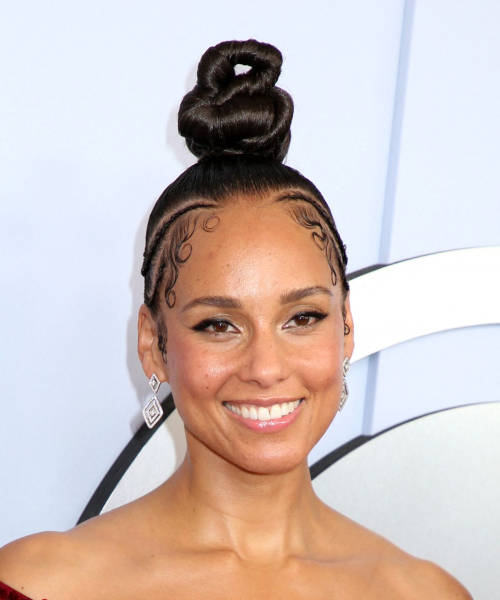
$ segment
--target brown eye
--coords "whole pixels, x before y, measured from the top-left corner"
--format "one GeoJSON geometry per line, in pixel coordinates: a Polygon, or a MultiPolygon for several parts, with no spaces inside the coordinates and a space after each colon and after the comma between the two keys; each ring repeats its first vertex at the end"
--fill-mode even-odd
{"type": "Polygon", "coordinates": [[[229,326],[227,322],[221,321],[217,321],[219,322],[215,322],[212,324],[213,330],[216,333],[223,333],[227,332],[229,326]]]}
{"type": "Polygon", "coordinates": [[[229,322],[222,319],[205,319],[193,327],[193,330],[212,334],[226,334],[239,333],[238,328],[229,322]]]}
{"type": "Polygon", "coordinates": [[[303,329],[311,327],[315,325],[327,317],[329,313],[325,313],[317,311],[310,311],[297,314],[284,325],[285,329],[303,329]]]}
{"type": "Polygon", "coordinates": [[[310,316],[306,315],[298,315],[292,320],[294,320],[297,326],[304,326],[308,325],[310,320],[310,316]]]}

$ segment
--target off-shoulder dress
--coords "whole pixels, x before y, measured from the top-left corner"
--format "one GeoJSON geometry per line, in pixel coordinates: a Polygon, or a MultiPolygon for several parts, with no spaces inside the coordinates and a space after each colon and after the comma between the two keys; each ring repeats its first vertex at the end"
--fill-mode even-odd
{"type": "Polygon", "coordinates": [[[0,583],[0,600],[31,600],[31,599],[7,585],[1,582],[0,583]]]}

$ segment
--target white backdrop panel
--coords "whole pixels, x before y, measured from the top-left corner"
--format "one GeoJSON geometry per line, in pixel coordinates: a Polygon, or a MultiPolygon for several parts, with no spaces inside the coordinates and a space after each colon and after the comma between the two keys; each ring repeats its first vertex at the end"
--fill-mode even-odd
{"type": "MultiPolygon", "coordinates": [[[[393,262],[425,254],[458,248],[500,244],[500,173],[497,166],[500,160],[500,119],[498,108],[500,101],[500,42],[497,25],[500,18],[500,4],[487,0],[456,2],[449,0],[407,0],[396,106],[380,252],[381,262],[393,262]]],[[[441,336],[436,340],[420,340],[369,359],[363,432],[370,433],[397,421],[403,413],[408,417],[445,407],[468,403],[477,399],[495,399],[496,370],[488,370],[483,378],[477,376],[475,355],[469,348],[476,347],[489,365],[489,358],[497,354],[500,341],[497,328],[477,333],[469,331],[441,336]],[[420,372],[419,385],[404,385],[404,402],[401,397],[405,372],[411,380],[420,372]],[[454,367],[461,378],[455,377],[446,385],[445,373],[454,367]],[[442,368],[438,371],[429,365],[431,354],[442,368]],[[456,343],[465,350],[458,357],[456,343]],[[428,391],[421,389],[425,379],[428,391]]],[[[464,293],[477,292],[478,280],[465,268],[463,274],[464,293]]],[[[500,281],[500,273],[490,272],[486,277],[500,281]]],[[[433,290],[430,285],[428,291],[432,298],[433,290]]]]}
{"type": "Polygon", "coordinates": [[[417,0],[415,4],[401,137],[392,229],[387,257],[388,262],[449,249],[500,244],[500,171],[497,167],[500,160],[500,112],[500,80],[499,73],[500,37],[497,32],[500,19],[500,4],[486,0],[455,2],[451,0],[417,0]]]}

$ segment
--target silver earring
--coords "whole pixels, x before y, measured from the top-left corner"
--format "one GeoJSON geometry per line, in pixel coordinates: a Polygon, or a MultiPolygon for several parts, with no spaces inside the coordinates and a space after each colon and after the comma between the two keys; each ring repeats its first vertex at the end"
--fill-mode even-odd
{"type": "Polygon", "coordinates": [[[149,428],[153,428],[163,415],[163,411],[160,403],[156,395],[160,387],[161,383],[154,372],[149,380],[149,384],[154,394],[152,398],[146,404],[142,411],[143,416],[146,423],[149,428]]]}
{"type": "Polygon", "coordinates": [[[346,376],[349,370],[350,366],[350,361],[348,357],[345,357],[343,364],[343,381],[341,397],[340,404],[338,409],[339,413],[343,408],[349,396],[349,391],[346,379],[346,376]]]}

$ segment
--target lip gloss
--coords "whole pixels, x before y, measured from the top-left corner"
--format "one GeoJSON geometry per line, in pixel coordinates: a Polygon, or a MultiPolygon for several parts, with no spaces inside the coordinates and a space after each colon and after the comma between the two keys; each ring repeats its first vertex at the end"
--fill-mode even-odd
{"type": "Polygon", "coordinates": [[[293,412],[279,418],[262,421],[243,417],[233,412],[227,405],[226,408],[232,418],[233,418],[242,425],[251,430],[260,433],[276,433],[282,431],[291,425],[298,417],[302,410],[305,400],[301,399],[300,403],[293,412]]]}

